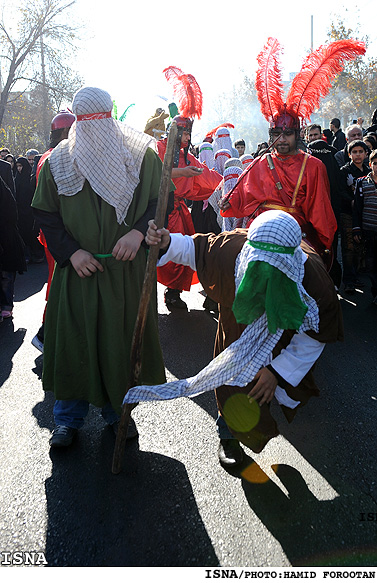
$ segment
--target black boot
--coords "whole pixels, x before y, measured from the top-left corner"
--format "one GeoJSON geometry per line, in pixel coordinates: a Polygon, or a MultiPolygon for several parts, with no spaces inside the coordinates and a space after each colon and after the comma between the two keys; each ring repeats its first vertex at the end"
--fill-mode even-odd
{"type": "Polygon", "coordinates": [[[234,439],[220,439],[218,454],[219,460],[221,465],[226,468],[233,468],[239,465],[243,462],[244,453],[242,449],[238,440],[234,439]]]}
{"type": "Polygon", "coordinates": [[[184,309],[188,310],[187,309],[187,305],[180,297],[181,290],[172,289],[170,288],[166,288],[164,296],[165,302],[166,305],[169,310],[173,308],[184,309]]]}

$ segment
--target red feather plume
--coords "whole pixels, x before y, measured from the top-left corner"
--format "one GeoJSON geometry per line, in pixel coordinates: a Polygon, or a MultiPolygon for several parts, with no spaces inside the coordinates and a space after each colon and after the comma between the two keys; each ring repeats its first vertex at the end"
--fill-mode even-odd
{"type": "Polygon", "coordinates": [[[213,138],[213,137],[218,129],[223,127],[225,128],[234,129],[234,125],[228,122],[223,123],[208,132],[205,137],[206,139],[209,138],[213,138]]]}
{"type": "Polygon", "coordinates": [[[181,116],[188,118],[192,118],[195,116],[200,119],[202,112],[203,99],[201,90],[194,76],[190,74],[186,74],[180,69],[174,66],[170,66],[163,71],[168,82],[172,83],[174,94],[179,104],[179,111],[181,116]]]}
{"type": "Polygon", "coordinates": [[[292,112],[297,116],[303,120],[309,120],[311,115],[315,109],[319,107],[321,98],[327,94],[331,87],[331,83],[336,76],[343,70],[346,60],[351,60],[365,54],[366,47],[363,42],[351,39],[344,39],[320,47],[315,51],[311,52],[305,59],[300,72],[296,76],[293,81],[287,97],[287,111],[292,112]]]}
{"type": "Polygon", "coordinates": [[[261,107],[261,111],[267,121],[271,121],[274,116],[281,112],[284,106],[283,93],[283,87],[280,58],[281,46],[275,38],[270,37],[257,58],[259,66],[256,75],[256,84],[257,96],[261,107]]]}

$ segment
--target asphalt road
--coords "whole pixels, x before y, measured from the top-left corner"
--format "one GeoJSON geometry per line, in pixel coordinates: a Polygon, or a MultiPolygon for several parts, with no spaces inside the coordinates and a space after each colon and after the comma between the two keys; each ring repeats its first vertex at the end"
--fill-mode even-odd
{"type": "MultiPolygon", "coordinates": [[[[315,370],[322,396],[311,401],[290,426],[274,406],[281,432],[259,456],[248,454],[244,467],[234,475],[223,470],[217,462],[216,408],[213,395],[208,393],[195,398],[138,405],[133,413],[141,435],[126,447],[123,471],[118,476],[111,473],[114,438],[96,409],[92,408],[76,443],[67,451],[49,451],[49,439],[53,425],[53,395],[42,392],[41,379],[43,357],[30,343],[40,324],[44,305],[47,266],[31,264],[27,274],[17,277],[14,318],[0,323],[0,485],[0,554],[12,557],[17,552],[43,553],[47,566],[204,567],[225,566],[266,567],[307,566],[377,566],[376,378],[377,358],[377,306],[371,304],[368,283],[353,296],[341,298],[346,330],[346,342],[327,346],[315,370]]],[[[183,295],[189,306],[189,312],[168,313],[162,302],[162,287],[159,291],[160,332],[169,379],[191,376],[210,361],[217,320],[202,309],[203,297],[197,289],[183,295]]]]}

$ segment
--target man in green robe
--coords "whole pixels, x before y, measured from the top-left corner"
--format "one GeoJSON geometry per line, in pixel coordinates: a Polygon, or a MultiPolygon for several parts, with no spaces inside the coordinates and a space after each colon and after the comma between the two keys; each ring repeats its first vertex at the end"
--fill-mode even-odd
{"type": "MultiPolygon", "coordinates": [[[[67,138],[56,147],[42,168],[32,206],[46,238],[48,247],[56,262],[46,313],[43,376],[43,388],[55,394],[54,415],[56,426],[50,442],[52,447],[64,447],[71,444],[78,430],[82,426],[90,404],[101,408],[104,419],[116,430],[122,402],[130,375],[130,355],[133,333],[146,266],[147,250],[142,244],[149,219],[153,217],[158,196],[162,165],[158,155],[149,147],[153,139],[111,118],[112,100],[108,93],[97,88],[85,87],[76,93],[72,106],[76,119],[67,138]]],[[[150,304],[143,340],[141,377],[146,384],[165,382],[165,373],[158,332],[156,292],[150,304]]],[[[138,435],[133,421],[129,428],[128,437],[138,435]]]]}

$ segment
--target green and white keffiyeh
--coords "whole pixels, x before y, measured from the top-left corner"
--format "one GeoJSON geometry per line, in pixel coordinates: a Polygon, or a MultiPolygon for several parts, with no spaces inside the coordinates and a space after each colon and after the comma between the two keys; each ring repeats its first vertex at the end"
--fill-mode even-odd
{"type": "Polygon", "coordinates": [[[184,397],[191,397],[224,385],[237,386],[245,386],[252,381],[258,371],[272,361],[272,351],[284,332],[286,322],[300,333],[310,330],[319,331],[319,317],[317,303],[306,292],[302,284],[306,257],[301,248],[301,230],[296,220],[290,215],[282,211],[271,210],[263,213],[252,222],[248,232],[248,239],[237,258],[235,267],[236,303],[236,312],[240,306],[246,310],[249,321],[242,335],[194,377],[175,381],[156,386],[142,386],[130,388],[123,402],[132,403],[141,401],[162,400],[184,397]],[[258,282],[258,293],[270,286],[269,277],[274,273],[272,279],[279,283],[284,279],[286,289],[294,292],[292,313],[289,312],[289,294],[284,296],[283,300],[279,298],[279,289],[270,290],[267,303],[257,298],[258,310],[253,314],[253,304],[256,293],[250,286],[256,278],[244,277],[248,270],[249,264],[260,263],[268,266],[258,270],[262,282],[258,282]],[[284,316],[280,315],[273,305],[274,298],[280,306],[284,305],[284,316]],[[261,305],[268,307],[259,315],[261,305]],[[252,299],[248,310],[248,293],[252,299]]]}

